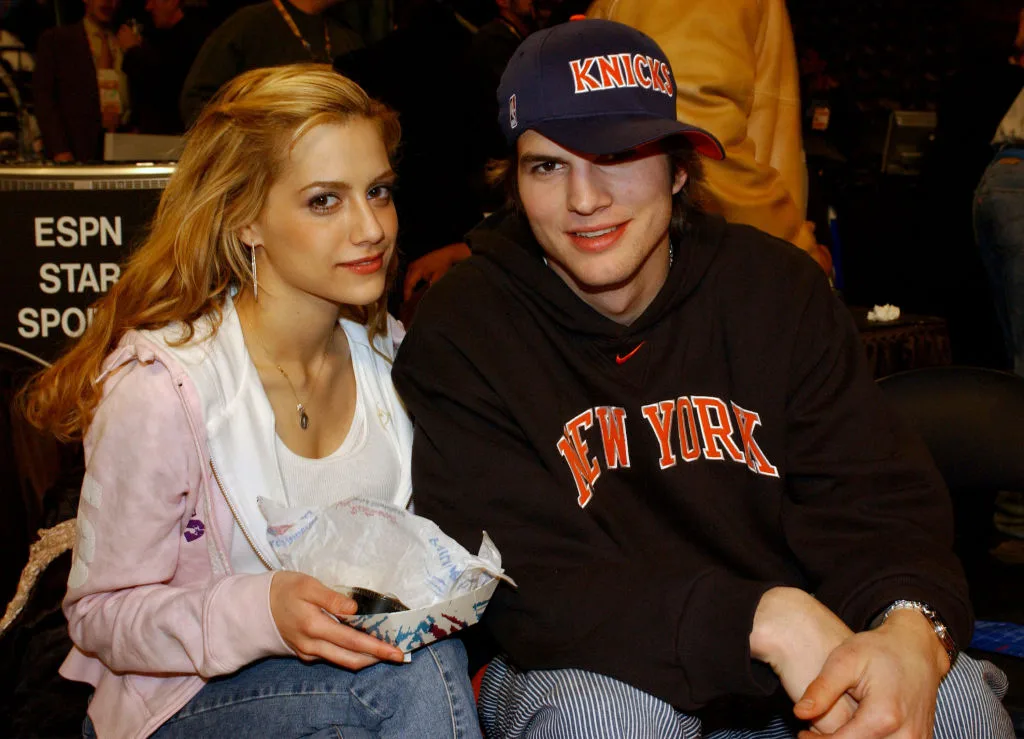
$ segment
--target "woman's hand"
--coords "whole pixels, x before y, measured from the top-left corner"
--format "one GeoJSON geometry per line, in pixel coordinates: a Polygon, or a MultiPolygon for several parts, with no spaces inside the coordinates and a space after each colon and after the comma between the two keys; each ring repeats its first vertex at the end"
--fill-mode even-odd
{"type": "Polygon", "coordinates": [[[356,604],[351,599],[325,586],[315,578],[298,572],[279,571],[274,574],[270,589],[270,605],[273,618],[284,641],[305,661],[322,659],[352,670],[358,670],[384,660],[401,662],[405,659],[402,651],[365,633],[338,622],[328,614],[349,615],[356,613],[356,604]]]}

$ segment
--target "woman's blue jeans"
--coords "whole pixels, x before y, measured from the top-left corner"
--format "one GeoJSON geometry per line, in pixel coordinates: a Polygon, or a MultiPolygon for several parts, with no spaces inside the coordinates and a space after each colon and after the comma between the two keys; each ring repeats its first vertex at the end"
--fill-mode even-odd
{"type": "MultiPolygon", "coordinates": [[[[192,700],[151,735],[156,739],[208,737],[273,737],[277,739],[304,737],[348,739],[425,737],[450,738],[481,737],[464,647],[458,639],[446,639],[413,652],[412,662],[402,665],[382,663],[354,672],[326,663],[305,663],[295,658],[270,659],[254,663],[232,675],[211,680],[192,700]]],[[[88,718],[84,730],[86,738],[94,735],[88,718]]]]}

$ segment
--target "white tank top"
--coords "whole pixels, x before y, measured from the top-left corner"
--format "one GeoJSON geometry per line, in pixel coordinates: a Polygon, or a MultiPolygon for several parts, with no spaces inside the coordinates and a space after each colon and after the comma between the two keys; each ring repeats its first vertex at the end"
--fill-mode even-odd
{"type": "Polygon", "coordinates": [[[393,444],[375,413],[370,414],[364,394],[359,392],[357,383],[356,406],[350,428],[343,442],[332,454],[319,459],[305,458],[291,451],[279,437],[275,437],[277,455],[288,505],[294,507],[326,507],[342,499],[357,496],[383,502],[392,502],[401,475],[400,462],[393,444]]]}
{"type": "MultiPolygon", "coordinates": [[[[385,426],[393,421],[385,409],[379,408],[363,388],[364,379],[361,374],[374,371],[354,362],[356,385],[356,407],[348,434],[337,450],[327,457],[312,459],[295,454],[275,435],[276,454],[288,505],[295,507],[325,507],[347,497],[359,496],[392,503],[399,497],[401,478],[401,460],[385,426]]],[[[235,573],[259,573],[267,571],[235,522],[230,555],[231,565],[235,573]]]]}

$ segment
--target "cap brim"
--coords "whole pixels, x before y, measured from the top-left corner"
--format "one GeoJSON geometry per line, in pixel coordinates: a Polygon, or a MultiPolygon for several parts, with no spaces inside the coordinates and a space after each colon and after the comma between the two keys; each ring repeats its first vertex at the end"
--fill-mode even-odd
{"type": "Polygon", "coordinates": [[[693,145],[696,151],[708,158],[720,160],[725,158],[724,149],[718,140],[708,132],[699,128],[663,118],[632,117],[628,118],[589,117],[549,120],[531,127],[566,149],[593,155],[608,155],[630,150],[672,136],[683,136],[693,145]]]}

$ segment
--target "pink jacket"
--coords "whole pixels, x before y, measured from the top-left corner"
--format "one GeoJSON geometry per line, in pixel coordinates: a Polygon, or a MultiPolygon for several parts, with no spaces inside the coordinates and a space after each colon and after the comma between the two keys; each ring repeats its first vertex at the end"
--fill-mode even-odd
{"type": "MultiPolygon", "coordinates": [[[[273,455],[273,415],[246,350],[237,317],[229,301],[220,331],[207,341],[194,341],[181,348],[168,347],[165,332],[129,332],[104,364],[104,395],[84,441],[86,468],[78,517],[78,536],[64,607],[74,648],[60,669],[64,678],[91,683],[96,689],[88,711],[100,737],[145,737],[186,704],[211,677],[231,673],[259,658],[292,654],[277,630],[268,602],[272,570],[257,574],[232,574],[230,554],[236,519],[261,558],[274,569],[279,566],[252,511],[258,496],[277,498],[280,478],[267,470],[273,455]]],[[[389,367],[382,359],[377,398],[396,412],[392,436],[407,458],[412,430],[390,384],[389,367]]],[[[345,325],[355,361],[376,361],[362,326],[345,325]]]]}

